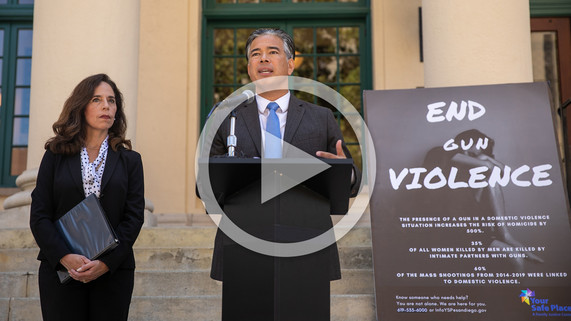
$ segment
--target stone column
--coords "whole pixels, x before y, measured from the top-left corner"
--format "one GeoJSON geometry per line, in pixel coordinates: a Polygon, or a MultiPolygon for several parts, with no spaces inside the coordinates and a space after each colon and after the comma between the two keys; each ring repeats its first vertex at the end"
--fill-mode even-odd
{"type": "Polygon", "coordinates": [[[107,73],[117,84],[125,97],[125,110],[128,122],[128,138],[135,139],[138,78],[139,16],[139,0],[109,0],[87,1],[65,0],[36,0],[34,7],[33,41],[30,110],[30,125],[27,169],[39,166],[44,150],[43,146],[46,140],[53,135],[51,127],[58,117],[66,100],[75,86],[85,77],[98,73],[107,73]]]}
{"type": "Polygon", "coordinates": [[[462,1],[450,0],[422,0],[422,13],[425,87],[437,87],[527,82],[533,82],[531,54],[529,2],[520,0],[466,0],[462,1]]]}

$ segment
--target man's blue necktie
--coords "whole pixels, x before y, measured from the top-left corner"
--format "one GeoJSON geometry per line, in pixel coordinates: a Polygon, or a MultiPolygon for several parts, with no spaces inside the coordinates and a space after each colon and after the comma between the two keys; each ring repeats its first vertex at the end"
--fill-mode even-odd
{"type": "Polygon", "coordinates": [[[271,102],[266,106],[269,110],[269,114],[267,120],[266,126],[265,147],[264,158],[281,158],[282,156],[281,136],[280,127],[280,122],[278,117],[275,111],[280,107],[276,102],[271,102]]]}

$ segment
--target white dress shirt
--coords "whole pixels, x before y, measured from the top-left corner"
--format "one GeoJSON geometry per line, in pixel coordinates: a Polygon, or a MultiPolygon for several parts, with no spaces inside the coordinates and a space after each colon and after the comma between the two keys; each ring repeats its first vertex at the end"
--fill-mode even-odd
{"type": "MultiPolygon", "coordinates": [[[[260,123],[262,142],[262,146],[265,146],[265,139],[266,127],[267,119],[269,115],[269,111],[267,108],[267,106],[271,101],[264,98],[258,95],[255,95],[258,109],[260,123]]],[[[276,111],[278,117],[280,122],[280,131],[282,139],[282,145],[283,143],[284,134],[290,97],[290,93],[289,90],[286,94],[274,101],[280,106],[276,111]]]]}
{"type": "MultiPolygon", "coordinates": [[[[283,147],[283,143],[286,121],[288,108],[289,104],[290,96],[290,90],[286,94],[274,101],[281,107],[275,110],[280,122],[281,141],[283,147]]],[[[265,146],[265,141],[266,127],[267,119],[269,115],[269,111],[267,108],[267,106],[271,101],[264,98],[258,95],[255,95],[257,104],[260,123],[262,142],[262,146],[265,146]]],[[[352,185],[355,181],[355,172],[353,168],[351,178],[352,185]]]]}

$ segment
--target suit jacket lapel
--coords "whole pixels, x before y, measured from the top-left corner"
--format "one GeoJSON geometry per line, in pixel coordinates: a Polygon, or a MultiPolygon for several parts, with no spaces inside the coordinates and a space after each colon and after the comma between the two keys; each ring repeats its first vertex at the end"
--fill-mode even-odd
{"type": "Polygon", "coordinates": [[[109,181],[116,167],[117,163],[119,159],[119,151],[114,151],[109,145],[107,157],[105,162],[105,166],[103,174],[101,188],[101,192],[103,192],[106,185],[109,181]]]}
{"type": "MultiPolygon", "coordinates": [[[[261,137],[261,131],[258,110],[256,101],[253,102],[242,106],[238,113],[239,122],[242,122],[241,126],[245,127],[256,148],[257,155],[262,156],[261,137]]],[[[286,126],[284,134],[284,141],[290,144],[301,122],[305,110],[303,107],[303,101],[299,100],[292,94],[289,102],[286,126]]]]}
{"type": "MultiPolygon", "coordinates": [[[[255,99],[252,103],[246,104],[242,107],[238,114],[238,119],[242,119],[243,123],[242,126],[246,127],[249,134],[256,148],[257,155],[261,155],[262,151],[261,144],[261,132],[259,116],[257,105],[255,99]]],[[[254,156],[253,154],[249,156],[254,156]]]]}
{"type": "Polygon", "coordinates": [[[302,106],[302,101],[296,98],[292,93],[290,97],[290,100],[288,108],[286,124],[284,135],[284,142],[291,143],[294,136],[299,126],[305,110],[302,106]]]}
{"type": "Polygon", "coordinates": [[[81,191],[82,195],[84,195],[83,182],[81,167],[81,157],[79,153],[77,154],[72,156],[68,158],[68,163],[71,176],[74,183],[81,191]]]}

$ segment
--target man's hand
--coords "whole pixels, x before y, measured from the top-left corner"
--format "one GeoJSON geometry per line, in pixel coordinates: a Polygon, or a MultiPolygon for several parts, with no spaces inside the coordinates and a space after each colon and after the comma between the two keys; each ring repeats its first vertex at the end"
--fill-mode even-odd
{"type": "MultiPolygon", "coordinates": [[[[342,140],[338,140],[336,144],[336,154],[328,153],[330,152],[318,151],[316,152],[316,156],[319,157],[330,159],[346,159],[346,155],[344,153],[342,146],[342,140]]],[[[352,186],[355,183],[356,179],[355,172],[355,168],[352,169],[351,178],[351,182],[352,186]]]]}
{"type": "Polygon", "coordinates": [[[336,144],[336,154],[328,153],[330,152],[318,151],[316,152],[316,156],[319,157],[331,159],[345,159],[346,157],[343,151],[342,146],[342,141],[338,140],[336,144]]]}

